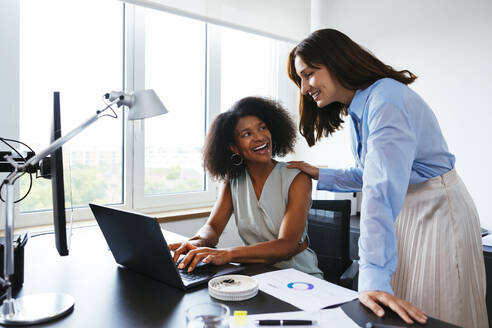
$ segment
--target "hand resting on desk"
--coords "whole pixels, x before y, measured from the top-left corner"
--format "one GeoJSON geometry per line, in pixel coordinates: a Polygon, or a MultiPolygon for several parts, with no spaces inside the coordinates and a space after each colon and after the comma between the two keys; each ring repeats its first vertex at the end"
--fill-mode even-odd
{"type": "Polygon", "coordinates": [[[414,305],[408,302],[388,293],[380,291],[366,291],[359,294],[359,301],[374,312],[379,317],[384,316],[384,310],[378,303],[382,304],[388,307],[398,314],[407,324],[414,324],[413,320],[415,320],[422,324],[427,323],[427,317],[421,309],[414,305]]]}

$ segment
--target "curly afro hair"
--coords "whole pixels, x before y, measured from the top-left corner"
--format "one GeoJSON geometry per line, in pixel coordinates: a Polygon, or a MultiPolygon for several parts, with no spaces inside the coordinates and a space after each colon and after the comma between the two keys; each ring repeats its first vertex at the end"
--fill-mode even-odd
{"type": "Polygon", "coordinates": [[[230,149],[230,145],[235,145],[234,134],[235,128],[240,118],[247,116],[255,116],[262,120],[267,126],[272,136],[272,157],[278,156],[281,157],[293,151],[296,140],[296,127],[287,110],[283,108],[281,104],[271,99],[259,97],[246,97],[236,102],[228,111],[221,114],[216,118],[212,124],[206,137],[203,154],[204,166],[208,171],[212,178],[219,180],[226,180],[235,178],[244,173],[245,167],[244,163],[238,166],[233,165],[231,159],[233,153],[230,149]]]}

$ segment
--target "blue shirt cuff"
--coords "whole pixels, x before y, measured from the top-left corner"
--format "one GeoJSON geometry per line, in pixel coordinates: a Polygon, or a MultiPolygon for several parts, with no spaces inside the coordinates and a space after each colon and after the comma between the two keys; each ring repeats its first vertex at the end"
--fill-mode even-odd
{"type": "Polygon", "coordinates": [[[317,190],[330,190],[333,188],[335,176],[335,169],[321,168],[319,170],[318,182],[317,185],[317,190]]]}
{"type": "Polygon", "coordinates": [[[359,293],[367,291],[382,291],[394,295],[393,289],[390,284],[392,273],[391,271],[371,266],[372,267],[359,268],[359,278],[358,291],[359,293]]]}

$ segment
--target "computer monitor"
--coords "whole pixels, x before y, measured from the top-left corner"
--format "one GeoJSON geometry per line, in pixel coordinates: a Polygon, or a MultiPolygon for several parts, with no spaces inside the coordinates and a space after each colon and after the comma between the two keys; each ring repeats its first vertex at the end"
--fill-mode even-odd
{"type": "MultiPolygon", "coordinates": [[[[62,148],[60,147],[50,155],[50,175],[52,187],[53,217],[55,240],[57,250],[61,256],[65,256],[69,253],[67,245],[66,226],[65,203],[64,186],[63,163],[62,148]]],[[[60,98],[60,92],[54,92],[53,105],[53,118],[51,130],[51,142],[52,142],[61,137],[61,121],[60,98]]]]}

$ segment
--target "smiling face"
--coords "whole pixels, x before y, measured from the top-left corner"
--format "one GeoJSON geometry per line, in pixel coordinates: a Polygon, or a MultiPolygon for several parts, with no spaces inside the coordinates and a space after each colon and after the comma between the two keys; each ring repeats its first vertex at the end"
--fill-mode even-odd
{"type": "Polygon", "coordinates": [[[323,64],[316,67],[310,67],[300,56],[296,56],[294,61],[296,72],[302,82],[300,88],[302,94],[311,96],[316,103],[318,108],[324,107],[334,102],[339,102],[349,105],[353,96],[353,92],[342,87],[323,64]]]}
{"type": "Polygon", "coordinates": [[[231,145],[231,150],[235,153],[239,153],[244,159],[246,163],[270,163],[272,156],[272,139],[270,131],[264,122],[259,118],[255,116],[244,116],[238,120],[235,128],[234,135],[235,145],[231,145]]]}

